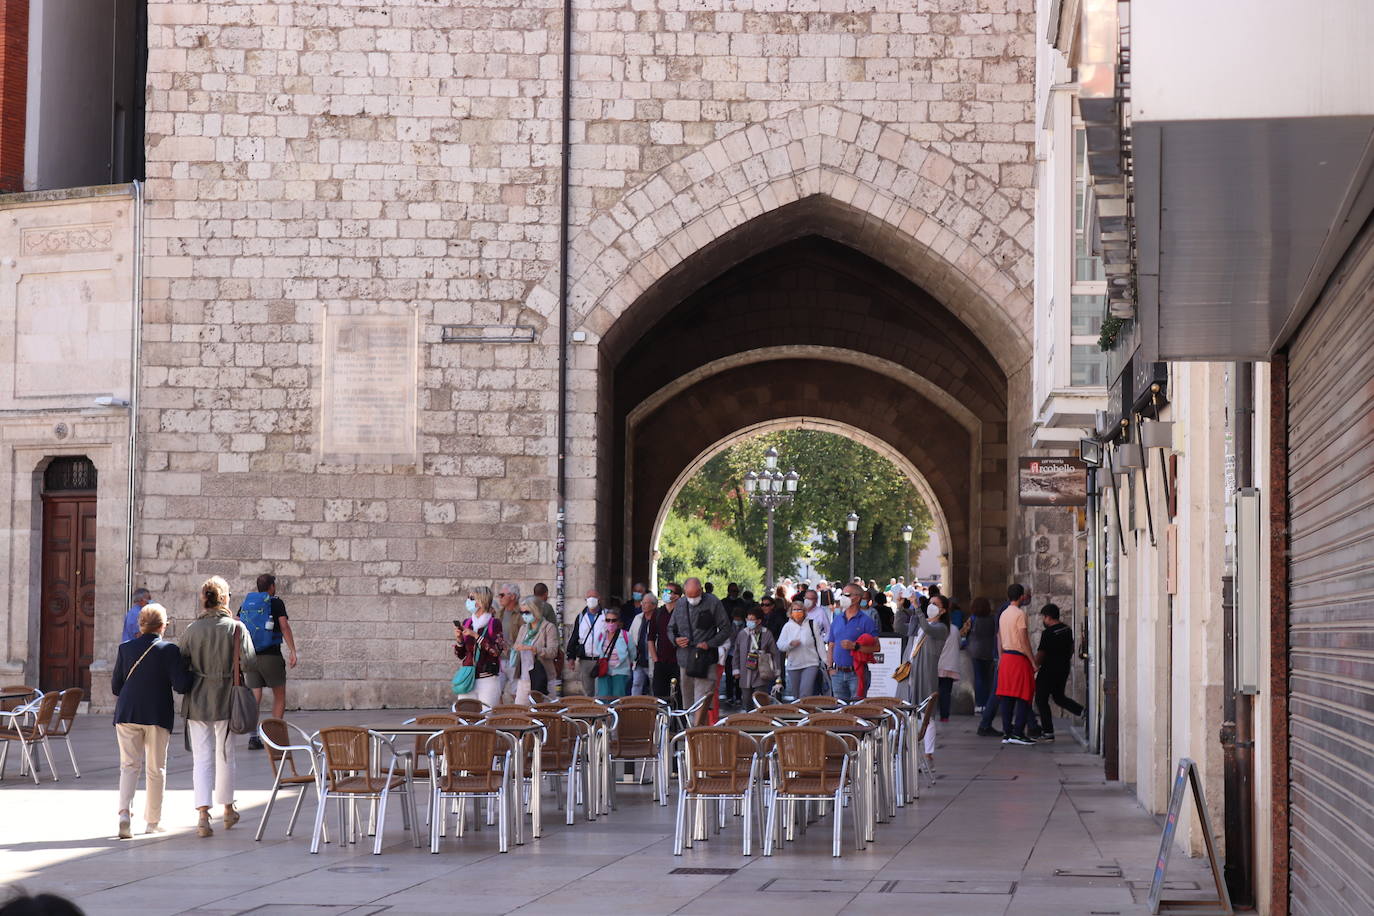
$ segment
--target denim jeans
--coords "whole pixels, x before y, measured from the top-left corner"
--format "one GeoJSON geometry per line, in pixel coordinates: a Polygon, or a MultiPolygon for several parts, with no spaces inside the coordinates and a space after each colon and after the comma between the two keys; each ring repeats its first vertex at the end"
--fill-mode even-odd
{"type": "Polygon", "coordinates": [[[788,694],[793,699],[816,695],[816,691],[820,670],[818,666],[813,665],[808,667],[796,669],[788,669],[786,673],[788,694]]]}
{"type": "Polygon", "coordinates": [[[842,671],[836,670],[831,673],[831,684],[833,696],[837,699],[847,702],[857,698],[858,684],[857,677],[853,671],[842,671]]]}
{"type": "Polygon", "coordinates": [[[995,661],[991,659],[972,659],[974,679],[975,706],[982,708],[987,705],[995,683],[995,661]]]}
{"type": "Polygon", "coordinates": [[[955,678],[940,676],[938,680],[938,703],[939,717],[942,721],[949,718],[952,702],[952,695],[955,678]]]}

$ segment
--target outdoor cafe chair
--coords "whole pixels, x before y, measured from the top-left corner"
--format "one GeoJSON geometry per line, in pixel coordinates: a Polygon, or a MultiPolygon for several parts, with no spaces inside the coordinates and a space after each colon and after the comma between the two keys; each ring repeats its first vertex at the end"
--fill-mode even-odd
{"type": "Polygon", "coordinates": [[[444,813],[444,800],[458,801],[455,832],[458,837],[464,836],[466,799],[488,799],[495,803],[497,810],[498,846],[500,853],[509,852],[510,828],[509,820],[513,757],[517,750],[515,738],[491,726],[451,726],[427,739],[427,752],[432,785],[430,838],[431,853],[438,854],[441,833],[448,816],[444,813]]]}
{"type": "MultiPolygon", "coordinates": [[[[611,764],[624,763],[652,765],[654,794],[660,806],[667,806],[667,765],[665,752],[667,725],[666,711],[658,706],[638,701],[651,698],[624,698],[632,702],[619,701],[613,705],[617,715],[616,724],[610,735],[609,760],[611,764]]],[[[615,805],[616,779],[611,781],[611,805],[615,805]]]]}
{"type": "Polygon", "coordinates": [[[751,695],[756,706],[759,707],[778,704],[780,701],[772,694],[766,691],[756,690],[751,695]]]}
{"type": "Polygon", "coordinates": [[[380,855],[382,846],[387,802],[392,793],[402,794],[405,802],[402,808],[403,827],[412,831],[415,847],[421,846],[416,814],[414,787],[410,778],[411,752],[398,750],[389,738],[382,734],[359,726],[337,726],[321,729],[314,740],[324,761],[321,768],[321,795],[312,837],[311,854],[318,854],[327,804],[332,799],[338,804],[340,822],[340,848],[353,840],[347,814],[353,803],[364,799],[377,801],[376,835],[373,854],[380,855]],[[391,756],[385,773],[374,772],[373,744],[390,750],[391,756]]]}
{"type": "MultiPolygon", "coordinates": [[[[527,713],[521,714],[495,714],[475,723],[502,731],[509,729],[521,729],[521,734],[510,733],[516,740],[516,748],[520,764],[513,772],[520,776],[521,785],[517,787],[517,802],[525,812],[531,814],[531,836],[536,839],[542,837],[542,818],[540,786],[540,766],[543,745],[546,740],[547,728],[527,713]]],[[[518,826],[515,832],[518,843],[520,832],[518,826]]]]}
{"type": "Polygon", "coordinates": [[[46,727],[46,734],[48,741],[61,741],[67,749],[73,768],[75,778],[82,778],[69,736],[81,702],[85,696],[85,691],[78,687],[71,687],[60,692],[60,700],[53,719],[46,727]]]}
{"type": "Polygon", "coordinates": [[[673,855],[682,855],[684,846],[691,847],[697,816],[706,801],[715,801],[718,805],[718,829],[724,813],[719,807],[723,801],[739,801],[743,812],[742,855],[752,855],[752,839],[755,826],[762,823],[762,798],[758,783],[759,745],[755,739],[736,728],[715,726],[690,728],[674,737],[673,742],[682,744],[676,753],[679,778],[679,795],[676,816],[673,855]],[[693,810],[692,826],[688,824],[688,806],[693,810]]]}
{"type": "MultiPolygon", "coordinates": [[[[314,788],[318,804],[322,804],[314,747],[310,742],[310,734],[280,718],[265,718],[258,723],[258,735],[267,753],[274,780],[271,792],[255,836],[256,842],[261,840],[279,793],[284,788],[294,787],[299,789],[288,823],[286,836],[292,836],[308,787],[314,788]],[[305,772],[298,765],[298,754],[303,757],[305,772]]],[[[323,841],[328,842],[327,830],[323,841]]]]}
{"type": "Polygon", "coordinates": [[[529,693],[531,704],[546,703],[550,701],[551,697],[543,692],[535,690],[530,690],[529,693]]]}
{"type": "Polygon", "coordinates": [[[902,786],[900,780],[902,770],[905,717],[899,710],[861,700],[845,707],[844,712],[880,725],[878,757],[879,774],[888,803],[886,811],[888,817],[895,817],[897,807],[901,800],[902,786]]]}
{"type": "Polygon", "coordinates": [[[12,725],[0,732],[0,780],[4,776],[10,744],[19,742],[21,753],[21,776],[26,769],[36,785],[40,782],[34,763],[32,747],[41,745],[54,781],[59,780],[47,739],[47,728],[52,720],[62,695],[56,691],[44,694],[36,703],[15,710],[11,720],[12,725]]]}
{"type": "Polygon", "coordinates": [[[920,718],[920,723],[913,742],[918,763],[918,767],[914,781],[914,797],[919,797],[921,773],[925,773],[932,787],[935,782],[934,772],[924,751],[924,737],[930,725],[938,700],[938,691],[934,691],[918,705],[918,714],[920,718]]]}
{"type": "MultiPolygon", "coordinates": [[[[779,728],[763,740],[770,769],[771,789],[764,843],[764,856],[771,856],[780,826],[779,808],[786,804],[790,812],[795,802],[828,802],[833,812],[832,839],[832,856],[841,857],[843,821],[843,796],[851,785],[858,752],[858,740],[852,736],[837,734],[812,725],[779,728]]],[[[851,817],[856,849],[863,849],[863,835],[859,818],[851,817]]]]}
{"type": "MultiPolygon", "coordinates": [[[[567,825],[574,825],[576,800],[580,792],[585,799],[590,799],[591,794],[586,757],[590,728],[589,723],[568,719],[556,711],[536,710],[528,716],[545,727],[545,739],[541,750],[540,775],[554,783],[556,799],[561,799],[560,806],[565,808],[567,825]],[[561,780],[566,780],[566,785],[560,785],[561,780]]],[[[592,818],[591,804],[588,800],[588,816],[592,818]]]]}
{"type": "Polygon", "coordinates": [[[487,711],[487,706],[480,700],[470,697],[456,700],[451,704],[451,712],[460,714],[479,715],[484,715],[487,711]]]}
{"type": "Polygon", "coordinates": [[[832,696],[814,695],[795,700],[795,705],[807,711],[830,711],[839,709],[846,704],[832,696]]]}

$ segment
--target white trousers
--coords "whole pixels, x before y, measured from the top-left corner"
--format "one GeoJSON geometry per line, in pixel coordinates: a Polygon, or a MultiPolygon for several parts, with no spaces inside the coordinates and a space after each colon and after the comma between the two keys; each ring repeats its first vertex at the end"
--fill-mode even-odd
{"type": "Polygon", "coordinates": [[[120,755],[119,812],[130,811],[137,786],[140,770],[146,771],[145,821],[150,824],[160,823],[166,775],[166,765],[170,734],[168,730],[156,725],[117,723],[116,732],[120,755]]]}
{"type": "Polygon", "coordinates": [[[933,755],[935,748],[937,721],[933,715],[931,719],[927,724],[926,730],[923,737],[924,753],[928,755],[933,755]]]}
{"type": "Polygon", "coordinates": [[[186,723],[189,729],[193,758],[193,791],[195,808],[208,807],[213,804],[230,805],[234,802],[235,760],[227,720],[209,722],[190,720],[186,723]]]}
{"type": "Polygon", "coordinates": [[[459,696],[454,699],[476,698],[489,707],[500,705],[502,684],[499,674],[485,677],[476,677],[474,689],[470,692],[459,696]]]}

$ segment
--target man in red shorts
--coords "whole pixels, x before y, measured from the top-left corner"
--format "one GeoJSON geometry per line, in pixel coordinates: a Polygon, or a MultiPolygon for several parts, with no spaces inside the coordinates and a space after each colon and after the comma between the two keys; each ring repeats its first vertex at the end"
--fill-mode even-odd
{"type": "Polygon", "coordinates": [[[1020,585],[1012,585],[1008,590],[1009,603],[999,618],[999,640],[1002,654],[999,662],[996,694],[1000,699],[1003,720],[1004,744],[1023,745],[1035,745],[1034,741],[1026,736],[1026,725],[1035,691],[1035,655],[1030,643],[1027,618],[1024,608],[1030,597],[1020,585]]]}

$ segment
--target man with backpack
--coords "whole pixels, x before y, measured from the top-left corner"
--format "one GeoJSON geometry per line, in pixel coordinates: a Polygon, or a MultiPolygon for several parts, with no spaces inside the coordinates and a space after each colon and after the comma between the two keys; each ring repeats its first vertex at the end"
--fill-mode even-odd
{"type": "MultiPolygon", "coordinates": [[[[271,687],[273,696],[273,716],[280,719],[284,716],[286,704],[286,671],[288,666],[294,668],[298,661],[293,635],[284,603],[276,594],[275,576],[265,573],[257,577],[256,590],[245,596],[238,614],[240,621],[244,623],[252,640],[256,655],[255,667],[244,669],[244,684],[252,689],[256,700],[260,701],[263,687],[271,687]],[[283,658],[281,648],[284,642],[289,653],[283,658]]],[[[249,749],[261,749],[262,745],[256,733],[249,740],[249,749]]]]}

